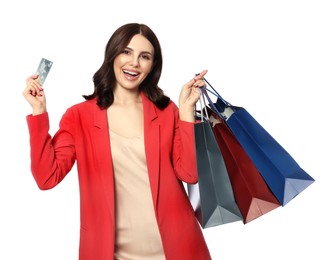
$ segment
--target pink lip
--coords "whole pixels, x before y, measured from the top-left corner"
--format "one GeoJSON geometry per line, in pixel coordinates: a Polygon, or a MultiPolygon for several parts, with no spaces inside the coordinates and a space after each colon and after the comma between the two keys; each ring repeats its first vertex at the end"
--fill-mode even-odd
{"type": "Polygon", "coordinates": [[[123,74],[127,80],[135,80],[139,77],[140,73],[138,72],[137,71],[124,69],[123,71],[122,69],[123,74]],[[131,74],[126,72],[133,72],[135,74],[137,75],[133,75],[131,74]]]}

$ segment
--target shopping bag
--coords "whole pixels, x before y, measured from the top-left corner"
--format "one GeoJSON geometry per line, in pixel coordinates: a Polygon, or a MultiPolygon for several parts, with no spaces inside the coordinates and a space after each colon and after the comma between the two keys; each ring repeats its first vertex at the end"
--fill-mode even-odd
{"type": "Polygon", "coordinates": [[[280,203],[269,188],[254,164],[234,135],[229,128],[224,120],[211,109],[207,108],[209,116],[209,119],[212,124],[213,131],[224,159],[233,190],[235,199],[243,217],[244,224],[248,223],[253,220],[279,207],[280,203]]]}
{"type": "Polygon", "coordinates": [[[221,97],[221,96],[206,79],[204,79],[207,84],[205,94],[212,109],[218,113],[227,124],[232,132],[255,165],[265,181],[273,193],[281,204],[285,205],[298,195],[315,181],[308,173],[304,171],[294,159],[261,125],[245,108],[238,106],[234,106],[221,97]],[[208,92],[212,93],[217,98],[214,104],[210,98],[208,92]]]}
{"type": "Polygon", "coordinates": [[[195,125],[194,124],[196,157],[198,177],[198,184],[188,184],[187,186],[189,198],[194,209],[197,219],[203,228],[207,228],[232,222],[244,220],[235,200],[230,180],[228,175],[226,166],[213,132],[212,128],[208,120],[203,120],[195,125]]]}

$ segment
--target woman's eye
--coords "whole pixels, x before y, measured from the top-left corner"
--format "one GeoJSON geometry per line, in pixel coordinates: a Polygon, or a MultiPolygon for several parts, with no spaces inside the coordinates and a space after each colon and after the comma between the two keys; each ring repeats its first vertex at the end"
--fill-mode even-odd
{"type": "Polygon", "coordinates": [[[150,60],[152,58],[148,55],[142,55],[142,58],[148,60],[150,60]]]}
{"type": "Polygon", "coordinates": [[[123,53],[125,54],[129,54],[131,52],[128,50],[124,50],[123,53]]]}

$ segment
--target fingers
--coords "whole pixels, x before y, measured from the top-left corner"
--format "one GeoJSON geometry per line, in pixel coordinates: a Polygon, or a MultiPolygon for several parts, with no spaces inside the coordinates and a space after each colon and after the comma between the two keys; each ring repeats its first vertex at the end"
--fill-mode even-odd
{"type": "Polygon", "coordinates": [[[203,70],[202,72],[198,74],[191,80],[184,85],[180,94],[179,104],[182,106],[186,105],[188,107],[194,107],[194,106],[199,99],[201,94],[200,91],[199,87],[202,87],[206,85],[204,80],[203,78],[205,74],[206,76],[207,70],[203,70]]]}
{"type": "Polygon", "coordinates": [[[201,87],[206,85],[205,80],[204,82],[203,78],[206,74],[208,72],[207,70],[203,70],[202,72],[196,75],[193,79],[193,87],[201,87]]]}
{"type": "Polygon", "coordinates": [[[37,79],[38,77],[38,75],[32,75],[26,79],[26,87],[23,93],[25,95],[23,96],[31,95],[35,97],[36,96],[42,96],[43,94],[43,89],[41,85],[40,84],[37,79]]]}
{"type": "Polygon", "coordinates": [[[196,77],[201,78],[202,78],[207,74],[208,70],[203,70],[202,72],[196,75],[196,77]]]}
{"type": "Polygon", "coordinates": [[[38,74],[34,74],[30,76],[26,79],[26,83],[29,83],[27,82],[31,80],[31,79],[35,80],[40,76],[38,74]]]}
{"type": "Polygon", "coordinates": [[[184,85],[182,89],[182,93],[184,97],[187,97],[192,94],[194,96],[199,96],[200,94],[198,88],[199,87],[207,86],[203,78],[206,74],[207,72],[207,70],[203,70],[202,72],[198,74],[191,80],[184,85]]]}

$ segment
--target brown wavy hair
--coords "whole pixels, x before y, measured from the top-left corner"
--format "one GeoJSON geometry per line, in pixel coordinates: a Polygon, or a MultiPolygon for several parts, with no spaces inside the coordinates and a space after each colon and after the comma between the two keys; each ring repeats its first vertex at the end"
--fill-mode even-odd
{"type": "Polygon", "coordinates": [[[94,92],[89,95],[82,95],[87,100],[97,98],[97,105],[102,109],[107,109],[114,101],[113,91],[116,85],[116,80],[113,68],[113,64],[116,57],[123,52],[131,40],[133,36],[139,34],[147,38],[154,48],[154,59],[153,68],[146,78],[139,87],[139,90],[143,92],[159,109],[163,109],[168,105],[170,98],[164,94],[163,90],[157,86],[161,75],[162,67],[162,55],[160,43],[154,32],[145,24],[133,23],[129,23],[120,27],[113,33],[106,46],[104,60],[100,68],[96,72],[93,77],[94,87],[94,92]]]}

